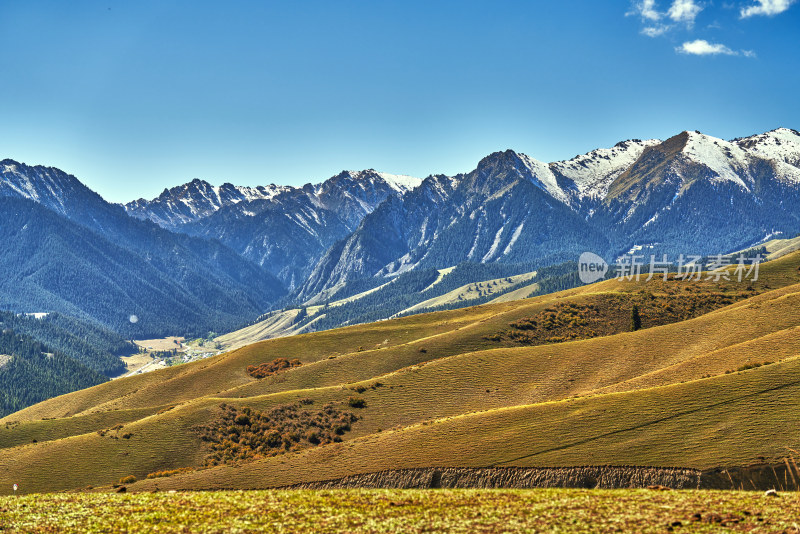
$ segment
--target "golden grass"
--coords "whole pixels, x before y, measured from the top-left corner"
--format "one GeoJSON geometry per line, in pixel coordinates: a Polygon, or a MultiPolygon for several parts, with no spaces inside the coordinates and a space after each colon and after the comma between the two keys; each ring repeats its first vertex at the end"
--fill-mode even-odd
{"type": "Polygon", "coordinates": [[[225,533],[253,532],[376,533],[440,532],[469,534],[477,532],[564,532],[581,533],[618,532],[656,533],[687,530],[693,532],[793,532],[796,519],[790,511],[797,509],[800,499],[796,494],[767,499],[755,492],[542,489],[536,490],[378,490],[219,492],[142,493],[131,495],[103,494],[61,494],[0,498],[1,520],[5,532],[35,534],[67,531],[88,533],[137,532],[182,533],[187,531],[225,533]]]}
{"type": "MultiPolygon", "coordinates": [[[[158,480],[159,487],[190,488],[270,487],[397,467],[518,465],[549,466],[600,464],[699,467],[742,465],[761,457],[782,459],[787,446],[800,448],[796,381],[800,375],[800,254],[796,253],[762,266],[762,279],[751,286],[758,295],[684,322],[568,343],[528,346],[488,341],[486,336],[560,303],[587,304],[606,294],[638,292],[644,287],[655,294],[667,294],[663,281],[645,285],[613,280],[547,296],[417,316],[262,342],[201,361],[119,380],[47,401],[0,420],[0,493],[17,481],[28,491],[51,491],[109,484],[131,474],[141,480],[133,486],[151,489],[150,473],[201,466],[208,451],[192,429],[215,419],[223,402],[262,411],[307,398],[344,407],[356,393],[367,402],[343,442],[232,467],[197,470],[158,480]],[[247,367],[277,358],[298,358],[304,365],[258,381],[247,374],[247,367]],[[735,369],[769,361],[774,363],[741,373],[735,369]],[[123,424],[120,431],[102,436],[97,431],[123,424]]],[[[690,291],[741,291],[736,284],[699,283],[690,291]]]]}

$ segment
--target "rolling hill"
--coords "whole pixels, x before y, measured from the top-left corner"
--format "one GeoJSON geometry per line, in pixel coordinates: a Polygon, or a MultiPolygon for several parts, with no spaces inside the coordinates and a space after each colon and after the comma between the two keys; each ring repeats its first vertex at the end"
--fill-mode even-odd
{"type": "Polygon", "coordinates": [[[206,360],[106,383],[37,404],[0,420],[0,487],[4,492],[16,481],[24,492],[106,486],[131,475],[139,479],[128,490],[280,487],[391,469],[434,467],[564,467],[587,465],[675,467],[700,469],[733,468],[760,462],[777,463],[800,444],[796,398],[800,391],[800,253],[796,252],[762,265],[759,281],[735,282],[660,280],[638,283],[613,279],[549,295],[419,315],[260,342],[206,360]],[[282,358],[302,364],[256,379],[249,369],[282,358]],[[642,329],[631,331],[632,305],[640,309],[642,329]]]}

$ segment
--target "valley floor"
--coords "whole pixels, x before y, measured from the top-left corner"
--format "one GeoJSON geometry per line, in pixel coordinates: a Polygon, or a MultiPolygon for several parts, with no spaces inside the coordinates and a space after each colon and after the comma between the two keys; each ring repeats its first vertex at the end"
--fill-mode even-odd
{"type": "Polygon", "coordinates": [[[542,489],[537,490],[406,490],[252,491],[113,494],[64,493],[16,497],[0,497],[0,531],[17,533],[72,532],[197,532],[375,532],[592,532],[800,532],[800,493],[766,496],[761,492],[542,489]]]}

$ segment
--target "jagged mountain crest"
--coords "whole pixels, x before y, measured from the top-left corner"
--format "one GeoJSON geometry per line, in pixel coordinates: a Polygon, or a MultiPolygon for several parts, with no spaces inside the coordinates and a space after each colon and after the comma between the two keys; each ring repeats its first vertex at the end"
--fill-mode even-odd
{"type": "Polygon", "coordinates": [[[56,169],[4,160],[0,165],[0,195],[9,221],[4,226],[11,234],[5,250],[2,277],[8,281],[18,281],[3,289],[8,302],[19,303],[35,300],[37,305],[47,311],[81,314],[118,331],[159,335],[169,324],[178,328],[229,327],[255,316],[286,291],[277,279],[217,241],[173,233],[153,223],[129,217],[122,206],[108,203],[73,176],[56,169]],[[81,279],[103,284],[95,293],[105,295],[97,300],[90,298],[92,287],[80,287],[81,279]],[[142,318],[135,323],[128,322],[128,315],[140,305],[150,306],[136,314],[142,318]],[[74,248],[83,247],[82,253],[70,252],[70,242],[74,248]],[[30,223],[13,230],[20,222],[28,219],[30,223]],[[37,262],[30,263],[35,250],[37,262]]]}
{"type": "Polygon", "coordinates": [[[644,141],[636,139],[619,142],[611,148],[600,148],[567,160],[551,163],[550,167],[556,176],[559,184],[571,197],[573,205],[590,204],[594,201],[601,200],[607,196],[610,185],[638,159],[646,148],[659,144],[660,140],[653,139],[644,141]]]}
{"type": "MultiPolygon", "coordinates": [[[[388,197],[401,195],[419,185],[421,180],[411,177],[386,174],[369,169],[364,171],[344,171],[319,184],[307,184],[301,187],[270,187],[269,195],[227,203],[216,208],[212,205],[204,215],[198,216],[199,210],[195,210],[191,218],[180,220],[178,211],[165,213],[160,209],[165,205],[163,201],[154,200],[151,209],[144,203],[144,210],[137,216],[145,216],[176,231],[199,237],[218,239],[247,259],[261,266],[278,278],[291,289],[303,283],[317,261],[333,243],[354,231],[363,218],[388,197]]],[[[205,195],[192,195],[198,188],[181,186],[180,192],[186,191],[188,196],[183,206],[202,205],[205,195]]],[[[178,204],[169,194],[168,207],[178,204]]]]}
{"type": "Polygon", "coordinates": [[[360,277],[378,276],[391,277],[416,268],[440,268],[466,261],[476,262],[549,260],[557,256],[565,258],[574,251],[604,238],[586,225],[580,215],[569,207],[566,196],[557,184],[547,165],[510,150],[493,153],[482,159],[474,171],[452,177],[438,175],[426,178],[420,186],[402,196],[388,199],[362,221],[358,229],[349,237],[333,246],[320,261],[299,293],[299,299],[311,299],[317,293],[330,290],[360,277]],[[564,249],[557,252],[548,243],[548,239],[564,249]]]}
{"type": "MultiPolygon", "coordinates": [[[[442,268],[462,262],[548,262],[569,259],[583,248],[614,254],[637,243],[655,243],[669,251],[689,245],[712,252],[751,245],[770,235],[800,231],[796,206],[800,204],[800,134],[795,130],[780,128],[761,134],[727,141],[689,130],[663,141],[634,139],[558,162],[546,163],[509,149],[483,157],[473,171],[453,176],[433,175],[421,180],[374,171],[344,171],[323,182],[299,187],[270,186],[246,188],[225,184],[217,187],[198,179],[163,192],[157,199],[132,202],[126,208],[129,214],[190,235],[219,240],[249,261],[262,266],[305,298],[360,277],[392,277],[416,268],[442,268]]],[[[20,179],[21,164],[6,159],[0,163],[0,194],[34,199],[101,233],[128,225],[119,217],[120,207],[111,205],[58,169],[24,167],[29,182],[20,179]]],[[[143,242],[127,242],[125,246],[141,246],[143,242]]]]}
{"type": "Polygon", "coordinates": [[[32,166],[10,159],[0,160],[0,197],[14,197],[32,200],[62,215],[74,217],[81,208],[88,204],[94,207],[105,206],[105,202],[100,195],[88,188],[74,176],[56,168],[38,165],[32,166]]]}
{"type": "Polygon", "coordinates": [[[255,187],[237,186],[227,182],[219,186],[214,186],[206,181],[197,178],[185,184],[164,190],[159,196],[152,200],[148,200],[141,198],[125,205],[125,209],[130,215],[142,219],[149,219],[165,228],[174,229],[207,216],[227,206],[255,200],[268,200],[289,189],[285,186],[268,185],[255,187]]]}
{"type": "Polygon", "coordinates": [[[753,138],[726,141],[696,132],[683,132],[666,140],[631,140],[562,162],[546,164],[512,150],[498,151],[482,159],[473,172],[452,177],[428,177],[415,191],[383,204],[365,219],[353,235],[331,248],[315,269],[298,295],[303,299],[361,277],[391,277],[415,268],[442,268],[463,261],[486,262],[550,262],[562,252],[564,258],[583,248],[614,255],[639,242],[656,243],[669,253],[683,246],[707,253],[743,248],[771,234],[800,231],[800,217],[790,206],[800,205],[800,181],[779,180],[776,169],[791,177],[800,158],[800,137],[793,130],[779,129],[753,138]],[[731,219],[731,209],[741,217],[731,219]]]}
{"type": "MultiPolygon", "coordinates": [[[[210,216],[222,209],[238,204],[263,200],[279,202],[287,196],[306,195],[311,203],[324,209],[347,209],[346,218],[351,219],[351,224],[354,228],[363,215],[371,211],[384,199],[388,192],[400,194],[417,186],[422,181],[412,177],[378,172],[372,169],[361,171],[344,171],[318,184],[309,183],[301,187],[269,185],[256,187],[238,186],[228,183],[215,187],[205,180],[195,179],[185,184],[164,190],[159,196],[151,200],[139,199],[126,204],[125,209],[130,215],[142,219],[149,219],[163,227],[173,230],[180,230],[182,226],[210,216]]],[[[252,211],[250,206],[245,211],[252,211]]]]}

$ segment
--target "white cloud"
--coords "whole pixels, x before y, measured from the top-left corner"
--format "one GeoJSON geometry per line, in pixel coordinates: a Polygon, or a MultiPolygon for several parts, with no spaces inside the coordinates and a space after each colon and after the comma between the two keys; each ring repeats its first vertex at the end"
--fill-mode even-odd
{"type": "Polygon", "coordinates": [[[655,0],[643,0],[633,3],[633,10],[626,15],[638,15],[642,17],[642,19],[650,21],[658,21],[662,18],[663,14],[658,11],[657,12],[655,0]]]}
{"type": "Polygon", "coordinates": [[[656,37],[662,35],[671,29],[671,26],[662,24],[656,24],[658,25],[650,26],[646,27],[641,30],[641,33],[649,37],[656,37]]]}
{"type": "Polygon", "coordinates": [[[744,19],[750,17],[760,15],[771,16],[779,14],[789,9],[789,7],[797,0],[756,0],[757,4],[744,8],[740,9],[740,17],[744,19]]]}
{"type": "Polygon", "coordinates": [[[633,15],[641,17],[644,26],[640,33],[650,37],[656,37],[664,34],[674,28],[674,24],[665,23],[660,21],[666,18],[671,19],[675,23],[685,24],[689,28],[693,27],[697,15],[702,11],[703,7],[694,0],[673,0],[669,8],[666,12],[659,11],[656,0],[642,0],[633,2],[633,9],[625,15],[628,16],[633,15]]]}
{"type": "Polygon", "coordinates": [[[669,9],[667,14],[673,21],[684,23],[691,27],[694,23],[697,16],[703,8],[692,0],[675,0],[669,9]]]}
{"type": "Polygon", "coordinates": [[[702,56],[709,55],[717,55],[721,54],[726,55],[738,55],[738,52],[735,51],[722,44],[714,43],[710,43],[706,40],[698,39],[698,40],[686,42],[676,49],[679,53],[702,56]]]}

